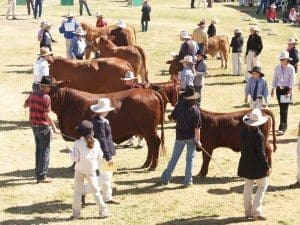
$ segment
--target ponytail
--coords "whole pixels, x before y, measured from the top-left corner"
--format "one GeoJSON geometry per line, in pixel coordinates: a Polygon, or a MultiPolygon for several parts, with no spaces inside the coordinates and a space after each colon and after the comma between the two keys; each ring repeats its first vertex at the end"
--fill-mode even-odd
{"type": "Polygon", "coordinates": [[[90,149],[92,149],[94,147],[94,143],[95,141],[93,137],[92,136],[89,136],[85,137],[85,139],[87,143],[87,147],[90,149]]]}

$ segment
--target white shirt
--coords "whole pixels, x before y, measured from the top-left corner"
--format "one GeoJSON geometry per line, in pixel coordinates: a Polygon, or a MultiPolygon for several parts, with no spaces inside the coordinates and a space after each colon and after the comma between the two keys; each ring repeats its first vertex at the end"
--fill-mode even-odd
{"type": "Polygon", "coordinates": [[[75,163],[76,161],[75,170],[76,170],[88,175],[95,172],[100,166],[101,162],[101,160],[103,157],[103,153],[101,149],[100,144],[97,139],[94,139],[94,146],[92,149],[88,149],[86,141],[84,137],[79,138],[81,139],[75,141],[73,149],[70,149],[70,154],[71,158],[75,163]]]}
{"type": "Polygon", "coordinates": [[[49,66],[47,60],[41,57],[35,62],[34,67],[34,71],[33,69],[34,77],[34,83],[38,84],[40,83],[43,76],[49,76],[49,66]]]}
{"type": "Polygon", "coordinates": [[[283,87],[288,87],[291,89],[292,89],[295,83],[295,71],[294,67],[290,64],[289,64],[284,68],[282,68],[281,65],[277,65],[275,68],[275,69],[272,86],[274,88],[278,87],[276,86],[283,87]]]}

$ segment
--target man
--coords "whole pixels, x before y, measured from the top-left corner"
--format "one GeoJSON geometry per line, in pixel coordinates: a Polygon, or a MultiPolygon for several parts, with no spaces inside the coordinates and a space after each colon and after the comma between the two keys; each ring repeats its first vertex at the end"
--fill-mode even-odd
{"type": "Polygon", "coordinates": [[[33,0],[26,0],[27,8],[28,15],[30,15],[31,12],[30,7],[31,7],[33,14],[34,12],[34,7],[33,0]]]}
{"type": "Polygon", "coordinates": [[[185,171],[184,186],[187,187],[193,185],[192,172],[193,165],[196,146],[201,147],[200,137],[201,119],[199,106],[196,104],[196,100],[199,96],[195,91],[194,87],[190,86],[187,86],[185,92],[181,95],[183,100],[178,102],[175,107],[169,118],[176,121],[176,138],[172,155],[171,160],[170,160],[166,169],[161,176],[161,181],[163,185],[167,185],[171,177],[173,171],[186,144],[187,145],[186,166],[185,171]]]}
{"type": "Polygon", "coordinates": [[[198,50],[196,56],[197,58],[195,66],[195,72],[196,72],[193,83],[195,88],[195,93],[196,91],[199,95],[199,98],[197,99],[196,100],[200,107],[201,103],[201,92],[204,85],[204,78],[208,73],[208,69],[207,64],[204,60],[204,56],[205,56],[204,52],[198,50]]]}
{"type": "Polygon", "coordinates": [[[288,45],[287,50],[289,53],[289,57],[292,59],[288,62],[294,67],[295,70],[295,72],[296,74],[298,70],[299,54],[299,53],[297,49],[296,50],[296,45],[298,44],[296,39],[292,37],[288,39],[288,43],[287,43],[288,45]]]}
{"type": "Polygon", "coordinates": [[[141,22],[142,28],[142,32],[147,32],[148,27],[148,23],[150,20],[151,6],[149,5],[147,0],[144,0],[142,10],[141,9],[142,13],[141,22]]]}
{"type": "Polygon", "coordinates": [[[260,3],[260,4],[257,9],[256,14],[258,15],[261,9],[263,8],[263,15],[267,14],[266,13],[266,10],[269,4],[269,0],[261,0],[260,3]]]}
{"type": "Polygon", "coordinates": [[[29,107],[30,111],[30,122],[33,132],[35,140],[36,148],[36,162],[35,171],[36,175],[37,183],[47,183],[51,182],[47,176],[48,172],[50,145],[51,128],[48,126],[51,126],[54,133],[58,134],[59,132],[50,116],[51,106],[51,100],[49,94],[52,84],[52,77],[48,76],[44,76],[40,83],[40,89],[33,91],[27,99],[24,104],[24,108],[29,107]]]}
{"type": "Polygon", "coordinates": [[[80,9],[79,7],[80,16],[82,16],[83,12],[82,13],[83,9],[83,5],[84,5],[86,9],[89,16],[91,16],[91,14],[89,8],[87,4],[87,0],[79,0],[80,9]]]}
{"type": "Polygon", "coordinates": [[[70,54],[72,59],[75,59],[82,60],[84,56],[86,47],[86,42],[84,36],[87,33],[80,27],[79,27],[75,30],[77,31],[73,33],[76,35],[72,38],[70,48],[70,54]]]}
{"type": "Polygon", "coordinates": [[[193,57],[195,56],[198,49],[197,46],[197,44],[192,41],[194,40],[191,40],[191,36],[189,35],[187,31],[181,31],[180,34],[180,40],[182,43],[179,51],[178,58],[179,61],[183,59],[184,59],[185,56],[189,55],[193,57]]]}
{"type": "Polygon", "coordinates": [[[70,59],[72,58],[70,54],[70,47],[72,38],[75,36],[75,32],[79,26],[79,25],[80,24],[75,21],[74,16],[71,12],[69,12],[66,17],[68,19],[63,21],[59,29],[59,32],[63,34],[66,40],[66,55],[68,59],[70,59]]]}
{"type": "Polygon", "coordinates": [[[199,24],[198,23],[198,28],[196,28],[193,32],[192,39],[197,43],[200,50],[206,52],[204,51],[208,51],[208,36],[205,30],[206,24],[205,25],[205,20],[201,20],[199,24]]]}
{"type": "Polygon", "coordinates": [[[10,11],[12,11],[12,14],[13,18],[11,19],[15,20],[17,19],[16,16],[15,12],[16,6],[16,0],[8,0],[7,2],[8,6],[6,16],[7,21],[9,19],[10,11]]]}
{"type": "Polygon", "coordinates": [[[272,171],[271,166],[268,162],[266,157],[264,145],[264,137],[259,127],[261,125],[268,121],[268,116],[262,116],[262,113],[260,109],[254,109],[250,114],[243,117],[243,121],[247,126],[243,127],[240,134],[241,150],[241,157],[239,162],[238,171],[238,176],[243,177],[245,181],[243,196],[244,201],[245,217],[248,219],[267,220],[262,214],[262,208],[263,196],[267,189],[267,179],[266,177],[270,175],[272,171]],[[253,188],[255,181],[258,187],[254,197],[253,202],[251,196],[253,192],[253,188]]]}

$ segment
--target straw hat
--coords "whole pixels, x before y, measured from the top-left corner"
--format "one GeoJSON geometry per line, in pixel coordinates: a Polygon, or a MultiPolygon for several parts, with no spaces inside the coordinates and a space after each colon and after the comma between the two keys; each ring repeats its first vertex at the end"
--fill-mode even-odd
{"type": "Polygon", "coordinates": [[[127,26],[127,25],[124,20],[120,19],[119,19],[116,24],[119,28],[126,28],[127,26]]]}
{"type": "Polygon", "coordinates": [[[191,37],[187,31],[181,31],[180,34],[180,38],[187,39],[191,39],[191,37]]]}
{"type": "Polygon", "coordinates": [[[243,122],[248,125],[251,126],[259,126],[267,122],[268,118],[267,116],[263,116],[261,110],[257,108],[256,108],[252,110],[250,114],[244,116],[243,118],[243,122]]]}
{"type": "Polygon", "coordinates": [[[189,100],[196,99],[200,97],[201,96],[197,93],[195,93],[195,88],[193,86],[187,85],[185,90],[181,95],[184,99],[189,100]]]}
{"type": "MultiPolygon", "coordinates": [[[[43,25],[44,26],[40,28],[44,29],[50,29],[53,24],[50,23],[46,21],[44,21],[43,25]]],[[[42,25],[42,24],[41,23],[41,25],[42,25]]]]}
{"type": "Polygon", "coordinates": [[[213,21],[211,22],[215,24],[220,22],[220,19],[218,17],[214,17],[212,20],[213,21]]]}
{"type": "Polygon", "coordinates": [[[40,53],[38,55],[42,57],[44,56],[51,55],[53,54],[48,47],[43,47],[41,48],[40,49],[40,53]]]}
{"type": "Polygon", "coordinates": [[[261,72],[261,67],[258,66],[254,66],[252,70],[251,71],[247,71],[251,74],[255,73],[253,72],[259,73],[260,78],[261,77],[262,77],[266,76],[261,72]]]}
{"type": "Polygon", "coordinates": [[[73,13],[71,12],[67,12],[69,13],[65,16],[68,18],[70,18],[74,17],[73,13]]]}
{"type": "Polygon", "coordinates": [[[96,112],[94,113],[108,112],[114,110],[115,108],[110,106],[110,99],[108,98],[100,98],[98,101],[98,103],[90,106],[91,111],[96,112]]]}
{"type": "Polygon", "coordinates": [[[86,34],[86,30],[85,32],[81,27],[78,27],[74,33],[73,31],[74,34],[84,36],[86,34]]]}
{"type": "Polygon", "coordinates": [[[205,25],[206,22],[204,18],[203,20],[201,20],[198,24],[198,26],[203,27],[205,27],[206,23],[205,25]]]}
{"type": "Polygon", "coordinates": [[[125,75],[125,77],[123,78],[119,78],[122,80],[130,80],[137,79],[139,78],[135,77],[133,72],[132,71],[128,71],[125,75]]]}
{"type": "Polygon", "coordinates": [[[102,13],[99,11],[96,12],[96,17],[103,17],[102,13]]]}
{"type": "Polygon", "coordinates": [[[241,33],[242,33],[241,29],[239,28],[235,28],[234,30],[234,34],[241,33]]]}
{"type": "Polygon", "coordinates": [[[180,63],[184,63],[185,62],[193,64],[195,64],[193,60],[194,58],[192,56],[188,55],[183,58],[185,59],[180,60],[180,63]]]}
{"type": "Polygon", "coordinates": [[[297,45],[298,43],[297,44],[297,39],[293,37],[290,37],[288,40],[287,44],[293,44],[297,45]]]}
{"type": "Polygon", "coordinates": [[[278,57],[279,60],[283,60],[286,59],[291,60],[293,59],[289,57],[289,52],[287,51],[284,51],[280,52],[280,53],[278,57]]]}

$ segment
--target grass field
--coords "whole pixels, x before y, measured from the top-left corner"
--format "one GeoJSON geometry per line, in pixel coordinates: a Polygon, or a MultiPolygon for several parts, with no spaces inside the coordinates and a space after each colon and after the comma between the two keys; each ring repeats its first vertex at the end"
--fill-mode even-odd
{"type": "MultiPolygon", "coordinates": [[[[97,219],[98,213],[92,196],[87,196],[88,205],[81,210],[84,220],[70,221],[73,186],[72,172],[69,168],[71,162],[65,148],[66,142],[58,135],[52,143],[49,176],[54,178],[54,184],[35,184],[34,173],[34,145],[32,132],[28,123],[28,115],[22,107],[24,101],[31,89],[32,77],[32,65],[40,48],[36,38],[41,20],[35,20],[26,15],[26,6],[17,6],[17,20],[5,20],[6,1],[0,2],[3,13],[0,17],[1,30],[0,41],[1,50],[0,63],[0,174],[1,201],[0,208],[0,224],[16,224],[20,225],[35,224],[157,224],[161,225],[176,224],[245,224],[242,200],[243,181],[236,176],[239,154],[227,149],[216,149],[213,156],[220,166],[211,161],[207,179],[194,178],[194,187],[182,189],[185,161],[183,155],[174,173],[174,177],[168,186],[159,187],[155,186],[171,154],[175,136],[174,124],[166,123],[167,157],[160,159],[158,168],[154,173],[139,169],[146,157],[146,147],[140,150],[118,148],[117,160],[121,166],[114,176],[115,185],[118,190],[117,200],[123,203],[119,206],[108,206],[113,217],[101,221],[97,219]]],[[[191,32],[202,17],[210,21],[216,15],[222,20],[217,26],[217,34],[227,34],[231,39],[233,29],[238,26],[242,28],[244,39],[248,36],[248,22],[242,21],[244,14],[236,5],[213,4],[214,9],[189,9],[189,0],[163,1],[151,0],[152,10],[149,32],[145,33],[140,32],[140,7],[135,8],[127,7],[124,1],[89,0],[89,5],[93,13],[98,10],[102,11],[110,24],[121,18],[136,28],[138,44],[144,48],[148,56],[149,78],[152,82],[166,81],[170,77],[160,72],[169,68],[165,63],[170,58],[169,51],[178,51],[179,43],[178,33],[185,29],[191,32]]],[[[289,128],[286,134],[278,139],[278,149],[273,158],[273,172],[269,180],[269,187],[264,200],[264,213],[269,219],[265,222],[252,222],[252,224],[282,224],[286,225],[299,224],[300,206],[299,189],[288,189],[288,185],[295,182],[296,168],[296,143],[297,127],[300,117],[300,93],[297,89],[294,93],[294,104],[289,107],[289,128]]],[[[231,76],[231,56],[228,70],[219,70],[220,62],[212,58],[208,58],[209,72],[203,92],[203,108],[213,111],[222,112],[236,111],[243,108],[243,90],[242,77],[231,76]]],[[[283,24],[277,24],[273,26],[278,36],[269,36],[262,30],[264,47],[261,57],[261,64],[270,87],[274,68],[278,61],[275,56],[286,47],[286,39],[295,32],[300,38],[300,29],[283,24]]],[[[53,45],[54,55],[65,55],[64,39],[58,32],[59,25],[68,11],[78,12],[78,0],[75,6],[65,7],[59,6],[59,1],[44,0],[43,17],[54,24],[52,31],[53,38],[59,42],[53,45]]],[[[279,108],[276,101],[273,97],[270,101],[270,108],[279,120],[279,108]]],[[[195,175],[199,172],[202,161],[201,155],[196,153],[196,160],[193,172],[195,175]]],[[[95,23],[95,18],[85,16],[76,18],[80,21],[95,23]]],[[[255,9],[243,8],[252,16],[255,9]]]]}

